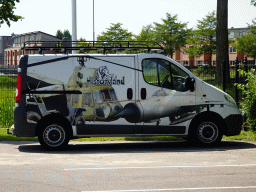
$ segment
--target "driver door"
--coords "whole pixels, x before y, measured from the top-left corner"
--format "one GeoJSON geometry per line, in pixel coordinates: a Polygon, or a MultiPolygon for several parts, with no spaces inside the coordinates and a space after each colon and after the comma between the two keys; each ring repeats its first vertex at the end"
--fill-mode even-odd
{"type": "Polygon", "coordinates": [[[185,134],[186,124],[188,120],[192,117],[191,114],[195,109],[195,92],[191,92],[190,90],[186,90],[185,84],[185,80],[190,76],[177,65],[171,62],[166,59],[160,58],[145,58],[140,60],[140,63],[142,72],[139,72],[139,102],[143,109],[143,134],[185,134]],[[143,89],[143,95],[141,94],[143,89]]]}

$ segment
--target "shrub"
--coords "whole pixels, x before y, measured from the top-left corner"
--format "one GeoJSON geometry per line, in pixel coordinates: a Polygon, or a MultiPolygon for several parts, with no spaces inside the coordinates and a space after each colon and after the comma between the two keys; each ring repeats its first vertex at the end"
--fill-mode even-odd
{"type": "Polygon", "coordinates": [[[239,70],[240,74],[246,76],[246,81],[247,81],[245,85],[241,84],[237,84],[235,85],[239,88],[238,89],[242,90],[243,94],[243,98],[241,102],[242,110],[243,113],[246,114],[247,118],[247,120],[246,122],[251,130],[255,132],[256,132],[256,76],[255,69],[251,69],[248,73],[243,70],[239,70]]]}

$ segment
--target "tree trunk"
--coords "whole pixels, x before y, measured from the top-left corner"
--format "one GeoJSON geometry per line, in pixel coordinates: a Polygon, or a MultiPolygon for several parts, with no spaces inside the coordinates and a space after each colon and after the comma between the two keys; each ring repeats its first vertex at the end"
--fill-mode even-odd
{"type": "Polygon", "coordinates": [[[228,0],[217,0],[217,19],[216,38],[216,61],[217,69],[216,80],[218,85],[222,86],[224,81],[228,84],[230,83],[229,60],[229,56],[228,51],[229,53],[228,33],[228,0]],[[225,60],[226,66],[226,72],[225,70],[226,75],[226,79],[223,79],[223,68],[224,70],[223,64],[225,60]]]}

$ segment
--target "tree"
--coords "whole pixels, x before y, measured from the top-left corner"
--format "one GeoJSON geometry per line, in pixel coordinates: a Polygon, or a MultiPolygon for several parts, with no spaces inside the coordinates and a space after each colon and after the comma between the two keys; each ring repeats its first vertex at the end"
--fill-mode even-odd
{"type": "Polygon", "coordinates": [[[250,57],[254,58],[255,61],[256,57],[256,24],[256,20],[251,22],[253,22],[253,25],[249,25],[250,29],[251,28],[250,32],[245,35],[240,36],[242,37],[237,37],[236,40],[237,40],[233,45],[236,49],[237,51],[246,53],[247,56],[250,57]]]}
{"type": "Polygon", "coordinates": [[[228,0],[217,0],[217,17],[216,38],[216,60],[217,70],[216,79],[218,84],[220,85],[224,82],[230,83],[229,61],[229,51],[228,30],[228,0]],[[226,69],[225,71],[226,75],[225,74],[226,79],[223,79],[223,70],[226,69]],[[226,65],[224,67],[223,63],[224,64],[226,65]]]}
{"type": "Polygon", "coordinates": [[[154,28],[151,24],[149,25],[143,26],[141,31],[140,34],[135,36],[135,39],[138,41],[155,41],[155,37],[154,28]]]}
{"type": "Polygon", "coordinates": [[[55,36],[60,39],[63,39],[63,34],[61,30],[59,30],[57,31],[55,36]]]}
{"type": "Polygon", "coordinates": [[[24,18],[22,16],[16,15],[14,14],[15,4],[16,2],[19,3],[19,0],[0,0],[0,25],[6,22],[6,23],[9,27],[11,26],[10,21],[18,22],[16,21],[21,20],[24,18]]]}
{"type": "Polygon", "coordinates": [[[251,5],[252,3],[255,7],[256,5],[256,0],[251,0],[251,5]]]}
{"type": "Polygon", "coordinates": [[[115,23],[117,24],[111,23],[111,25],[107,30],[106,32],[102,32],[97,38],[98,41],[122,41],[131,40],[134,35],[126,29],[123,29],[121,23],[115,23]]]}
{"type": "Polygon", "coordinates": [[[60,30],[57,31],[55,36],[58,38],[63,39],[61,40],[71,41],[72,37],[68,29],[65,29],[63,32],[60,30]]]}
{"type": "Polygon", "coordinates": [[[155,25],[156,41],[161,44],[164,48],[167,54],[169,54],[172,58],[176,49],[179,49],[180,47],[184,47],[186,43],[186,41],[191,30],[187,28],[187,23],[182,23],[177,21],[177,15],[172,16],[171,14],[167,13],[166,14],[167,19],[162,19],[162,24],[154,22],[155,25]]]}
{"type": "Polygon", "coordinates": [[[216,30],[217,20],[215,11],[211,12],[213,13],[209,13],[206,17],[201,20],[198,20],[197,29],[192,32],[192,36],[188,39],[188,45],[189,43],[192,47],[184,49],[185,52],[189,53],[189,57],[199,57],[204,54],[205,55],[209,55],[209,59],[208,61],[211,66],[212,60],[212,55],[215,54],[216,46],[216,39],[215,41],[216,34],[216,30]]]}
{"type": "Polygon", "coordinates": [[[71,41],[72,39],[72,37],[68,29],[65,29],[63,33],[63,40],[65,37],[66,40],[71,41]]]}

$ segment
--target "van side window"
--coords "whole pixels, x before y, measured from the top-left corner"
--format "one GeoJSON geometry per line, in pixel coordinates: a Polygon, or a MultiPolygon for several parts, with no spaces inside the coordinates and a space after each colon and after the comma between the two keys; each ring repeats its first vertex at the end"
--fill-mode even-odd
{"type": "Polygon", "coordinates": [[[187,74],[175,65],[165,60],[156,58],[151,58],[147,59],[142,60],[142,67],[144,80],[148,83],[154,85],[161,87],[172,89],[179,91],[185,91],[185,80],[188,76],[188,74],[187,74]]]}
{"type": "Polygon", "coordinates": [[[82,99],[82,104],[85,105],[91,105],[92,103],[91,93],[84,93],[82,99]]]}

